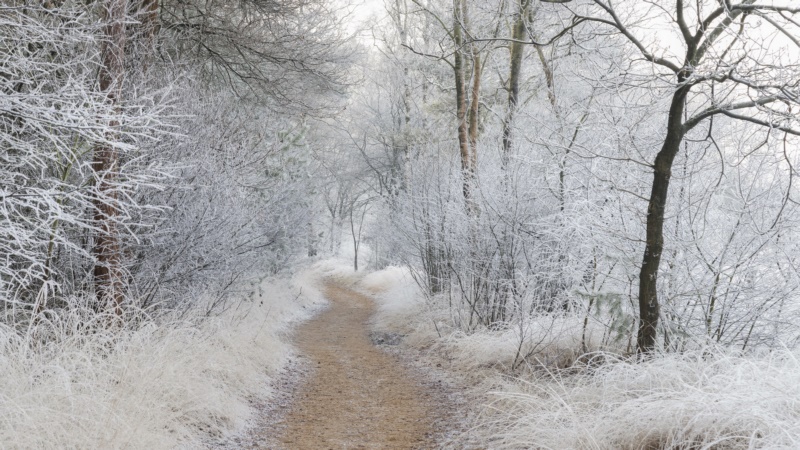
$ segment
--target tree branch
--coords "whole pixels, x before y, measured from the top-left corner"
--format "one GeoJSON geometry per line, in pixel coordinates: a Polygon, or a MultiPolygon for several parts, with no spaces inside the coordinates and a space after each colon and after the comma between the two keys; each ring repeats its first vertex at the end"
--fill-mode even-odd
{"type": "Polygon", "coordinates": [[[751,101],[732,104],[724,106],[714,106],[706,109],[684,122],[683,129],[685,133],[692,129],[705,119],[718,114],[725,114],[730,111],[749,108],[758,106],[762,106],[777,101],[782,100],[782,97],[776,96],[769,96],[751,101]]]}
{"type": "Polygon", "coordinates": [[[677,10],[677,22],[678,24],[684,39],[687,45],[691,46],[694,41],[694,37],[691,33],[685,19],[684,12],[684,4],[683,0],[677,0],[676,8],[677,10]]]}
{"type": "Polygon", "coordinates": [[[622,33],[631,43],[635,45],[644,57],[649,61],[667,68],[676,73],[680,71],[681,67],[676,63],[665,58],[657,57],[648,51],[644,46],[628,29],[622,22],[612,7],[600,0],[594,0],[594,2],[610,15],[613,21],[597,18],[595,17],[575,16],[584,21],[592,21],[612,26],[622,33]]]}
{"type": "Polygon", "coordinates": [[[764,120],[759,119],[734,113],[730,111],[724,111],[724,110],[719,113],[735,119],[753,123],[759,125],[769,128],[779,130],[792,135],[796,136],[800,136],[800,131],[789,127],[784,126],[764,120]]]}

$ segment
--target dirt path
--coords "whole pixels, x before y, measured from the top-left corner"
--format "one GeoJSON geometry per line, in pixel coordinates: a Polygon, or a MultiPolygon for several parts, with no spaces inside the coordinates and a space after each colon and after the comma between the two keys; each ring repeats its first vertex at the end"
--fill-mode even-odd
{"type": "Polygon", "coordinates": [[[279,440],[286,449],[402,449],[435,448],[433,440],[434,426],[442,412],[436,410],[435,402],[391,356],[372,345],[367,330],[367,322],[372,312],[372,301],[363,295],[335,284],[327,284],[325,294],[331,303],[331,308],[297,329],[297,344],[301,353],[310,360],[312,371],[310,379],[301,387],[285,420],[286,427],[279,440]]]}

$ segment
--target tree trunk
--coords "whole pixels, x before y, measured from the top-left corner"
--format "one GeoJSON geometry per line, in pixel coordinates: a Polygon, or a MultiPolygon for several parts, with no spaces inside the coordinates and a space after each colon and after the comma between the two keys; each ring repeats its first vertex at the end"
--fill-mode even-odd
{"type": "MultiPolygon", "coordinates": [[[[94,149],[92,167],[96,180],[94,199],[94,221],[99,231],[96,233],[93,251],[95,258],[95,264],[93,273],[98,310],[113,310],[119,316],[123,299],[123,276],[120,239],[117,227],[118,207],[118,197],[114,186],[119,168],[119,155],[117,149],[111,144],[116,136],[108,135],[106,143],[98,144],[94,149]]],[[[103,45],[103,64],[99,71],[99,89],[104,92],[109,103],[117,109],[120,102],[124,77],[124,50],[126,42],[125,19],[128,8],[128,0],[107,0],[104,6],[105,38],[103,45]]],[[[108,125],[112,129],[120,126],[119,120],[111,120],[108,125]]]]}
{"type": "Polygon", "coordinates": [[[477,142],[478,136],[479,114],[480,89],[482,68],[480,55],[474,49],[472,53],[473,67],[473,74],[468,119],[468,126],[469,124],[468,135],[470,152],[469,159],[470,168],[474,178],[477,168],[477,142]]]}
{"type": "MultiPolygon", "coordinates": [[[[403,68],[402,91],[399,101],[402,107],[402,118],[398,117],[397,122],[397,138],[392,138],[393,161],[391,170],[392,175],[390,195],[396,196],[402,191],[406,191],[410,183],[409,164],[410,166],[409,141],[411,114],[411,102],[410,70],[407,62],[403,62],[403,68]]],[[[405,48],[408,44],[407,7],[405,0],[395,0],[394,11],[390,14],[399,37],[400,45],[405,48]]]]}
{"type": "MultiPolygon", "coordinates": [[[[691,86],[683,86],[678,89],[673,97],[668,118],[667,135],[661,149],[657,155],[653,167],[653,183],[648,205],[646,229],[646,244],[639,277],[639,298],[640,320],[637,339],[638,353],[648,353],[654,350],[659,316],[659,305],[657,293],[657,276],[664,244],[663,230],[665,210],[673,161],[679,150],[684,135],[683,122],[684,103],[691,86]]],[[[679,83],[685,81],[679,78],[679,83]]]]}
{"type": "Polygon", "coordinates": [[[140,0],[139,11],[141,26],[143,32],[143,36],[141,36],[146,54],[142,56],[146,59],[143,62],[146,69],[150,61],[155,55],[157,36],[160,30],[160,26],[158,14],[159,8],[159,0],[140,0]]]}
{"type": "Polygon", "coordinates": [[[509,155],[512,149],[512,129],[514,114],[515,114],[519,96],[519,79],[522,66],[524,49],[521,41],[524,39],[525,29],[525,19],[527,12],[528,0],[520,0],[519,9],[512,31],[512,39],[510,51],[510,65],[508,99],[508,110],[503,125],[503,132],[502,143],[503,147],[502,160],[504,169],[507,165],[509,155]]]}
{"type": "Polygon", "coordinates": [[[317,247],[318,240],[316,234],[314,225],[314,221],[309,221],[307,224],[308,229],[307,232],[307,256],[312,257],[316,256],[318,252],[317,247]]]}
{"type": "Polygon", "coordinates": [[[464,0],[454,0],[454,42],[456,49],[454,56],[454,67],[456,98],[456,108],[458,127],[458,135],[463,181],[463,193],[468,209],[472,202],[472,187],[474,179],[474,173],[471,163],[470,147],[468,133],[467,108],[466,80],[464,63],[462,23],[465,7],[464,0]]]}

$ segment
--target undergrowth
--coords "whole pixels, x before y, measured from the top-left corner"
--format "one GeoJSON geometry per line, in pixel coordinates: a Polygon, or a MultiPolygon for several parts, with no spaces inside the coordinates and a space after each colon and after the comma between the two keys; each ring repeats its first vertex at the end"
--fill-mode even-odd
{"type": "Polygon", "coordinates": [[[69,307],[44,312],[39,315],[34,326],[15,328],[0,325],[0,442],[3,448],[197,448],[242,431],[253,413],[252,399],[269,397],[269,381],[283,365],[291,350],[285,335],[291,323],[308,316],[311,309],[323,301],[309,272],[291,280],[267,280],[255,286],[252,294],[217,317],[201,316],[202,306],[181,316],[164,314],[155,317],[142,311],[128,310],[124,326],[116,325],[108,317],[79,306],[81,299],[74,299],[69,307]]]}
{"type": "Polygon", "coordinates": [[[800,447],[800,363],[796,352],[784,349],[757,356],[716,349],[701,349],[693,352],[657,354],[643,362],[622,355],[622,349],[601,348],[605,333],[600,324],[592,324],[583,340],[583,318],[566,314],[534,316],[522,324],[499,329],[480,329],[464,332],[455,325],[445,300],[423,296],[406,269],[393,267],[365,276],[359,286],[376,297],[379,310],[373,325],[379,330],[404,335],[404,343],[420,350],[472,385],[474,397],[483,403],[478,423],[470,430],[490,449],[617,449],[640,450],[667,449],[791,449],[800,447]],[[525,357],[520,365],[520,353],[525,357]]]}

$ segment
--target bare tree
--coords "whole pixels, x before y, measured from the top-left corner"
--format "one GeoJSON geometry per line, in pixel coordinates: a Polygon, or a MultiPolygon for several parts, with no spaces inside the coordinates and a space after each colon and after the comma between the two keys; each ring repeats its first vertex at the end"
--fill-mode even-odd
{"type": "Polygon", "coordinates": [[[331,93],[343,94],[350,81],[347,63],[353,60],[354,49],[340,22],[342,17],[334,3],[317,0],[237,0],[232,2],[219,0],[193,0],[187,1],[161,0],[161,28],[176,35],[180,44],[176,50],[180,58],[195,59],[208,80],[226,85],[241,97],[255,96],[268,99],[270,107],[287,111],[303,111],[310,114],[324,114],[339,106],[338,101],[332,101],[331,93]]]}
{"type": "Polygon", "coordinates": [[[676,0],[674,7],[638,2],[623,2],[616,4],[602,0],[592,0],[595,10],[587,12],[575,8],[574,13],[579,20],[592,22],[613,28],[628,42],[633,45],[645,62],[652,66],[653,74],[641,73],[641,77],[669,81],[672,90],[662,146],[652,162],[653,178],[648,202],[645,247],[639,275],[639,323],[637,345],[639,352],[650,352],[655,348],[659,315],[659,307],[657,283],[660,263],[664,247],[664,220],[673,163],[685,139],[697,126],[704,125],[706,129],[698,135],[698,139],[712,139],[714,118],[720,116],[754,123],[769,129],[800,136],[792,106],[798,103],[798,73],[795,58],[782,50],[787,47],[800,47],[797,36],[800,26],[792,17],[800,8],[757,3],[753,0],[746,0],[740,3],[708,1],[687,4],[682,0],[676,0]],[[659,50],[659,43],[636,25],[636,21],[653,27],[655,22],[668,28],[662,46],[668,45],[669,50],[659,50]],[[768,48],[766,41],[776,39],[783,44],[768,48]]]}

